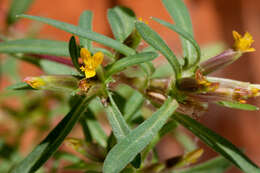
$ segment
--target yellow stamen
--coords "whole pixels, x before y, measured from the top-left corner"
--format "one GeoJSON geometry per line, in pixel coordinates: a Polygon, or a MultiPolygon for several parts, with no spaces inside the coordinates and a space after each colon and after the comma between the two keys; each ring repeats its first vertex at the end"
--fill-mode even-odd
{"type": "Polygon", "coordinates": [[[96,74],[96,68],[102,63],[104,56],[105,55],[101,52],[99,52],[95,53],[92,57],[90,52],[85,48],[81,48],[80,53],[80,55],[82,59],[85,66],[80,67],[80,68],[84,73],[85,71],[85,77],[88,78],[94,77],[96,74]]]}
{"type": "Polygon", "coordinates": [[[250,33],[246,32],[243,37],[237,32],[235,31],[232,32],[235,42],[233,46],[233,48],[237,51],[239,51],[243,53],[246,52],[251,52],[255,51],[255,49],[251,47],[251,46],[254,41],[252,35],[250,33]]]}
{"type": "Polygon", "coordinates": [[[195,74],[195,78],[197,82],[204,91],[211,91],[211,92],[216,90],[219,86],[219,84],[217,83],[211,82],[207,80],[205,76],[203,76],[203,75],[199,69],[198,69],[195,74]]]}

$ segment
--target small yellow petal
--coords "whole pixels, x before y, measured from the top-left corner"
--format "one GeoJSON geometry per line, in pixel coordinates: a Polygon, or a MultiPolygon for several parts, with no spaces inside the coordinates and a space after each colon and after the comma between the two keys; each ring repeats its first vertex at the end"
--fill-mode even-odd
{"type": "Polygon", "coordinates": [[[96,74],[95,68],[94,70],[86,68],[85,71],[85,77],[88,78],[94,77],[96,74]]]}
{"type": "Polygon", "coordinates": [[[237,40],[241,38],[241,35],[236,31],[232,31],[233,36],[235,40],[237,40]]]}
{"type": "Polygon", "coordinates": [[[89,58],[91,58],[91,54],[90,51],[89,51],[85,48],[81,48],[80,51],[80,56],[85,64],[85,61],[88,61],[89,58]]]}
{"type": "Polygon", "coordinates": [[[250,33],[246,32],[243,37],[237,32],[236,31],[232,31],[235,42],[233,46],[233,48],[237,51],[239,51],[243,53],[246,52],[251,52],[255,51],[255,49],[250,47],[254,41],[252,35],[250,33]]]}
{"type": "Polygon", "coordinates": [[[102,52],[98,52],[93,55],[94,62],[94,66],[95,68],[101,64],[104,58],[104,54],[102,52]]]}

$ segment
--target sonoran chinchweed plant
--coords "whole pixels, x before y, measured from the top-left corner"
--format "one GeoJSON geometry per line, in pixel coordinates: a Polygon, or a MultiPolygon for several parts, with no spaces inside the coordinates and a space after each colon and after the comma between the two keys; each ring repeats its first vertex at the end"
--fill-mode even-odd
{"type": "Polygon", "coordinates": [[[22,14],[30,4],[25,0],[20,0],[28,5],[11,8],[8,19],[9,26],[21,18],[33,20],[47,24],[68,32],[72,34],[71,39],[67,42],[26,38],[17,40],[10,40],[4,37],[0,44],[0,52],[34,64],[45,72],[43,76],[26,77],[24,81],[8,87],[12,90],[34,90],[30,92],[41,90],[47,90],[51,93],[64,93],[70,104],[70,109],[67,114],[49,133],[25,158],[11,166],[9,170],[10,173],[31,173],[39,170],[44,171],[43,166],[49,159],[60,160],[67,158],[71,163],[63,169],[75,169],[90,173],[97,172],[111,173],[128,172],[148,173],[171,172],[175,173],[210,172],[225,172],[232,164],[247,173],[258,173],[260,169],[238,148],[221,136],[199,123],[199,119],[208,109],[208,104],[212,103],[231,108],[247,110],[257,110],[258,108],[245,102],[250,98],[254,98],[260,95],[260,85],[223,78],[208,76],[210,74],[231,64],[246,53],[254,52],[252,35],[246,31],[244,35],[232,30],[234,45],[215,56],[202,59],[200,47],[194,38],[190,17],[186,7],[182,0],[161,0],[175,23],[173,24],[154,17],[153,20],[179,34],[184,54],[178,58],[158,33],[153,30],[146,21],[137,18],[131,9],[119,6],[109,9],[107,14],[109,23],[115,39],[100,34],[92,31],[92,12],[84,11],[80,17],[78,26],[73,25],[47,18],[22,14]],[[184,145],[185,154],[163,161],[159,161],[155,146],[166,133],[172,133],[184,145]],[[192,140],[182,132],[176,130],[179,125],[186,128],[220,155],[214,159],[188,167],[191,164],[196,163],[203,153],[203,149],[197,147],[192,140]],[[160,67],[156,68],[151,61],[155,59],[160,55],[168,61],[168,65],[161,68],[167,68],[168,73],[166,76],[160,72],[160,67]],[[73,127],[78,124],[82,127],[84,138],[67,138],[73,127]],[[100,113],[104,114],[112,130],[110,134],[105,133],[100,122],[100,113]],[[57,150],[63,142],[82,157],[57,150]],[[93,46],[92,41],[108,47],[104,48],[93,46]],[[147,47],[143,48],[143,42],[147,42],[147,47]]]}

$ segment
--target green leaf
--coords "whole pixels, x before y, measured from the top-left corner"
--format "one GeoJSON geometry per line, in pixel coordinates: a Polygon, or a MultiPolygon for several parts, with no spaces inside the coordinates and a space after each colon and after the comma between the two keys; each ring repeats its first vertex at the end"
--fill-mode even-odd
{"type": "Polygon", "coordinates": [[[178,107],[178,103],[174,100],[170,98],[169,98],[158,111],[155,112],[150,118],[143,122],[143,123],[133,130],[123,139],[111,149],[106,158],[104,163],[103,170],[104,173],[118,173],[130,162],[134,159],[136,155],[144,149],[158,132],[166,122],[167,120],[172,114],[176,109],[178,107]]]}
{"type": "Polygon", "coordinates": [[[172,120],[169,121],[164,125],[153,139],[147,146],[143,151],[142,153],[143,159],[144,160],[146,159],[150,151],[155,148],[156,144],[160,141],[163,136],[172,131],[176,129],[178,126],[176,122],[172,120]]]}
{"type": "Polygon", "coordinates": [[[80,69],[79,63],[78,62],[78,58],[80,55],[79,51],[79,47],[77,46],[76,41],[74,36],[73,35],[70,39],[69,44],[69,50],[71,59],[75,68],[80,72],[82,72],[80,69]]]}
{"type": "Polygon", "coordinates": [[[31,86],[24,82],[20,82],[18,83],[17,83],[7,87],[8,90],[35,90],[35,89],[31,87],[31,86]]]}
{"type": "Polygon", "coordinates": [[[146,73],[147,77],[151,77],[155,71],[155,68],[152,62],[148,62],[140,64],[140,66],[145,73],[146,73]]]}
{"type": "Polygon", "coordinates": [[[135,50],[132,49],[126,46],[118,41],[112,39],[103,35],[96,33],[97,32],[88,31],[74,25],[69,24],[55,20],[50,19],[42,17],[26,15],[19,15],[19,17],[21,17],[39,21],[50,25],[76,35],[80,37],[86,38],[90,40],[95,41],[109,47],[113,48],[121,53],[125,55],[131,55],[135,54],[135,50]]]}
{"type": "Polygon", "coordinates": [[[226,107],[231,108],[243,110],[254,111],[259,110],[259,108],[253,105],[248,104],[244,104],[237,102],[221,101],[219,102],[218,103],[218,104],[226,107]]]}
{"type": "Polygon", "coordinates": [[[108,138],[106,134],[100,124],[95,117],[92,111],[88,109],[87,111],[83,116],[89,129],[92,139],[93,139],[101,146],[105,148],[107,145],[107,138],[108,138]]]}
{"type": "Polygon", "coordinates": [[[24,53],[41,54],[48,55],[65,56],[69,57],[68,43],[60,41],[49,40],[29,39],[22,39],[20,40],[15,40],[0,42],[0,53],[24,53]]]}
{"type": "MultiPolygon", "coordinates": [[[[185,41],[189,41],[191,45],[192,45],[195,50],[197,54],[197,57],[194,57],[194,64],[198,64],[196,63],[200,62],[201,53],[200,48],[196,41],[194,39],[192,35],[176,25],[174,25],[172,24],[157,18],[153,18],[154,20],[163,25],[171,29],[180,35],[185,41]]],[[[192,56],[194,56],[193,54],[192,56]]]]}
{"type": "Polygon", "coordinates": [[[155,49],[162,53],[168,61],[175,72],[176,77],[178,78],[180,75],[181,71],[181,67],[175,55],[174,54],[161,37],[147,25],[145,23],[137,21],[135,25],[137,30],[145,41],[151,46],[155,49]]]}
{"type": "Polygon", "coordinates": [[[125,7],[121,7],[117,6],[108,10],[108,14],[107,14],[110,25],[113,33],[116,39],[117,40],[123,43],[127,37],[131,34],[134,28],[135,15],[133,11],[130,9],[125,7]]]}
{"type": "Polygon", "coordinates": [[[40,65],[43,70],[46,74],[55,75],[53,74],[58,75],[70,75],[81,76],[81,74],[77,72],[74,68],[58,63],[47,60],[41,60],[40,63],[40,65]]]}
{"type": "Polygon", "coordinates": [[[129,56],[121,59],[117,61],[111,65],[107,66],[106,69],[107,71],[106,75],[109,76],[110,76],[116,73],[121,71],[130,66],[137,65],[141,63],[142,63],[153,60],[154,59],[158,56],[158,54],[154,52],[143,52],[145,53],[141,53],[129,56]]]}
{"type": "Polygon", "coordinates": [[[15,23],[18,19],[17,20],[16,15],[25,13],[29,8],[31,4],[32,4],[34,0],[12,0],[12,2],[10,8],[8,12],[7,18],[7,22],[9,25],[15,23]]]}
{"type": "Polygon", "coordinates": [[[193,166],[189,168],[179,170],[175,170],[170,173],[210,173],[222,173],[226,171],[226,170],[232,166],[230,162],[223,157],[220,156],[215,158],[200,164],[193,166]]]}
{"type": "Polygon", "coordinates": [[[81,125],[84,136],[85,142],[91,143],[92,142],[92,138],[90,130],[88,126],[87,127],[87,123],[85,119],[85,118],[82,117],[79,122],[80,122],[80,126],[81,125]]]}
{"type": "Polygon", "coordinates": [[[89,98],[83,98],[85,99],[81,99],[77,100],[77,104],[74,105],[72,109],[62,120],[48,135],[28,156],[21,162],[16,165],[10,172],[13,173],[32,173],[36,171],[54,154],[66,137],[70,132],[78,120],[81,114],[85,111],[87,103],[89,102],[89,98]]]}
{"type": "MultiPolygon", "coordinates": [[[[187,9],[183,1],[184,0],[162,0],[163,3],[165,7],[174,21],[177,27],[182,28],[182,29],[189,33],[192,37],[193,39],[193,32],[191,20],[187,9]]],[[[192,44],[184,38],[180,37],[182,44],[184,56],[187,59],[188,63],[188,67],[193,65],[196,61],[195,53],[195,49],[194,49],[192,44]]]]}
{"type": "Polygon", "coordinates": [[[151,77],[152,78],[166,78],[171,76],[174,75],[174,72],[169,64],[162,64],[156,68],[155,71],[151,77]]]}
{"type": "MultiPolygon", "coordinates": [[[[130,132],[131,130],[117,106],[110,92],[108,90],[107,92],[111,105],[108,105],[106,109],[108,119],[113,131],[113,133],[115,136],[118,142],[119,142],[125,138],[130,132]]],[[[141,162],[141,158],[140,154],[133,160],[132,164],[134,167],[139,168],[141,162]]]]}
{"type": "MultiPolygon", "coordinates": [[[[79,21],[79,27],[87,31],[92,31],[92,27],[93,13],[90,11],[83,11],[81,15],[79,21]]],[[[92,45],[91,40],[87,39],[83,37],[79,37],[80,42],[80,46],[81,45],[85,48],[86,48],[91,51],[92,49],[92,45]]]]}
{"type": "Polygon", "coordinates": [[[123,116],[117,106],[110,92],[108,90],[107,92],[111,105],[109,104],[106,109],[108,119],[111,126],[114,134],[118,142],[119,142],[126,137],[126,135],[130,133],[131,129],[130,128],[127,124],[123,116]]]}
{"type": "Polygon", "coordinates": [[[17,69],[18,69],[18,61],[15,59],[11,57],[13,56],[9,56],[3,60],[5,61],[3,62],[4,61],[0,61],[4,63],[1,63],[0,66],[0,70],[1,68],[0,76],[4,75],[8,76],[9,79],[10,77],[11,82],[19,82],[21,80],[20,77],[19,73],[17,69]],[[2,73],[4,74],[1,74],[2,73]]]}
{"type": "Polygon", "coordinates": [[[193,151],[197,149],[198,149],[198,147],[196,143],[196,141],[192,140],[194,139],[189,136],[189,135],[182,131],[178,131],[178,129],[174,134],[175,139],[179,142],[184,149],[186,153],[188,153],[193,151]]]}
{"type": "Polygon", "coordinates": [[[142,106],[145,99],[144,98],[142,94],[141,94],[137,91],[133,91],[132,95],[128,98],[123,110],[124,116],[127,122],[129,122],[133,117],[140,109],[142,106]]]}
{"type": "Polygon", "coordinates": [[[84,161],[80,161],[69,165],[64,168],[64,169],[69,170],[75,170],[73,171],[78,170],[91,171],[95,171],[99,172],[102,171],[102,164],[100,163],[94,163],[96,162],[91,163],[87,163],[84,161]]]}
{"type": "Polygon", "coordinates": [[[181,114],[176,114],[176,115],[172,117],[178,122],[188,129],[214,150],[222,155],[227,159],[229,160],[239,168],[245,172],[250,172],[259,173],[260,169],[246,156],[236,147],[234,145],[224,138],[220,136],[206,127],[194,120],[188,116],[181,114]]]}

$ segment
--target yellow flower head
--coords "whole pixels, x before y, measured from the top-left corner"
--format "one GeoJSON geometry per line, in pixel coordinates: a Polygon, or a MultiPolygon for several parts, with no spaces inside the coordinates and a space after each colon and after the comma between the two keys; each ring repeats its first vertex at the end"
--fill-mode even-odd
{"type": "Polygon", "coordinates": [[[251,47],[251,46],[254,41],[252,35],[250,33],[246,32],[243,37],[237,32],[235,31],[232,32],[235,42],[233,46],[233,48],[237,51],[239,51],[243,53],[246,52],[251,52],[255,51],[255,49],[251,47]]]}
{"type": "Polygon", "coordinates": [[[96,74],[96,68],[102,63],[104,56],[105,55],[101,52],[98,52],[96,53],[92,56],[90,52],[85,48],[81,48],[80,53],[80,55],[82,59],[85,66],[83,66],[80,68],[84,73],[85,71],[85,77],[88,78],[94,77],[96,74]]]}

